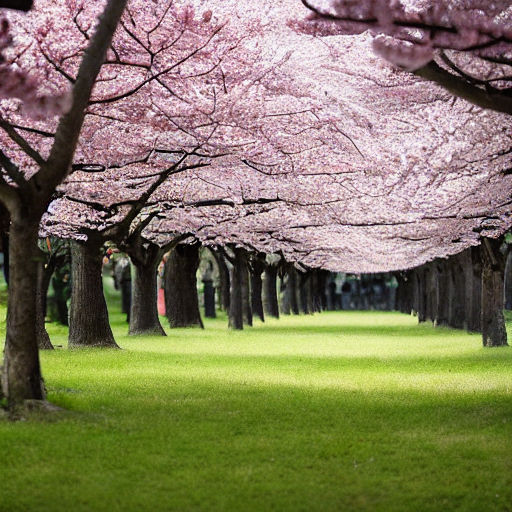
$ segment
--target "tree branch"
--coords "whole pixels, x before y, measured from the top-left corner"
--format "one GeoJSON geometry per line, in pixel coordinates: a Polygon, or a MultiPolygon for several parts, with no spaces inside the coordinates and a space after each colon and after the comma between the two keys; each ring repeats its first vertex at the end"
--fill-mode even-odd
{"type": "Polygon", "coordinates": [[[0,118],[0,126],[7,134],[12,141],[16,143],[21,150],[31,158],[40,166],[44,165],[46,162],[40,154],[29,144],[27,140],[18,133],[10,123],[1,117],[0,118]]]}
{"type": "Polygon", "coordinates": [[[43,179],[40,186],[44,187],[43,202],[49,201],[54,190],[63,180],[70,171],[73,157],[85,116],[85,111],[89,101],[93,87],[108,50],[111,44],[114,33],[125,8],[127,0],[109,0],[102,14],[96,31],[90,42],[82,60],[77,77],[72,90],[72,106],[68,113],[61,117],[55,136],[55,140],[46,165],[32,179],[38,176],[43,179]]]}
{"type": "Polygon", "coordinates": [[[479,107],[496,111],[508,114],[512,114],[512,98],[504,94],[497,92],[489,92],[470,84],[465,80],[458,77],[442,68],[432,61],[423,67],[415,71],[414,74],[425,79],[436,83],[452,94],[462,98],[479,107]]]}

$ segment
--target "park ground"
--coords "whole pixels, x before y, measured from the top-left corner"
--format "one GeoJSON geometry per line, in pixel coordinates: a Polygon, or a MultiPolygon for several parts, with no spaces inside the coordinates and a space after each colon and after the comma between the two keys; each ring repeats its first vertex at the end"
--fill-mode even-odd
{"type": "Polygon", "coordinates": [[[198,510],[267,511],[512,511],[512,348],[482,349],[480,337],[449,329],[416,324],[414,317],[388,312],[336,312],[271,320],[240,332],[228,332],[226,319],[206,320],[206,329],[168,329],[168,338],[129,338],[121,314],[112,309],[112,324],[121,350],[66,350],[66,329],[52,324],[47,325],[57,350],[41,354],[49,400],[65,410],[16,423],[0,420],[0,511],[181,511],[198,510]]]}

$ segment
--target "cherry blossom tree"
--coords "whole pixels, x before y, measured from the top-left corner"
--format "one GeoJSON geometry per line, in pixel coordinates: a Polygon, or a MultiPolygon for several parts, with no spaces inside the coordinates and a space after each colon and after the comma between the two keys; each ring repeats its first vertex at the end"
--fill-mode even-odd
{"type": "Polygon", "coordinates": [[[72,239],[73,286],[71,305],[69,346],[80,346],[117,347],[111,330],[101,281],[103,245],[108,241],[114,242],[118,247],[129,255],[135,267],[134,291],[130,321],[130,334],[165,334],[159,322],[156,307],[156,269],[164,253],[177,243],[181,237],[167,241],[162,247],[142,238],[142,231],[156,213],[151,197],[163,182],[174,174],[208,165],[201,159],[184,153],[165,169],[150,164],[143,175],[139,164],[133,164],[103,171],[99,179],[85,171],[77,171],[64,183],[65,196],[52,202],[43,220],[42,234],[72,239]],[[130,175],[130,169],[135,166],[137,171],[130,175]],[[188,157],[191,162],[185,163],[188,157]]]}
{"type": "Polygon", "coordinates": [[[35,329],[36,307],[36,274],[33,266],[23,263],[33,261],[36,256],[37,241],[39,222],[57,186],[69,172],[85,113],[92,89],[112,39],[116,27],[125,7],[125,1],[111,1],[99,6],[101,16],[79,65],[71,94],[71,104],[68,112],[61,116],[56,126],[55,136],[44,158],[14,126],[2,117],[1,126],[3,133],[26,154],[26,160],[15,162],[3,148],[0,152],[2,171],[0,183],[0,198],[9,210],[11,217],[10,240],[10,280],[6,339],[2,377],[2,388],[11,408],[18,406],[28,399],[44,400],[44,390],[42,384],[35,329]],[[32,162],[27,168],[19,167],[28,161],[32,162]]]}
{"type": "Polygon", "coordinates": [[[291,24],[299,30],[323,36],[357,34],[369,31],[374,35],[372,45],[376,53],[399,67],[412,71],[417,75],[437,83],[452,93],[482,107],[510,114],[512,110],[510,98],[510,74],[512,43],[512,15],[508,1],[489,2],[480,0],[472,0],[468,2],[454,2],[446,0],[438,0],[426,2],[414,1],[367,0],[363,1],[341,0],[300,0],[312,12],[307,20],[291,24]]]}

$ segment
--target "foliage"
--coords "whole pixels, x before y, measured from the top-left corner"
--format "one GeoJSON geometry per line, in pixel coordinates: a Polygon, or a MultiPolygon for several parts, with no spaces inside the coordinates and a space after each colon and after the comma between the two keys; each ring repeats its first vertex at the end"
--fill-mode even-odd
{"type": "MultiPolygon", "coordinates": [[[[307,11],[295,0],[278,3],[262,0],[257,8],[231,0],[152,3],[130,0],[89,102],[72,172],[46,216],[44,234],[83,239],[96,230],[119,243],[126,233],[144,229],[145,237],[164,245],[178,233],[192,233],[205,244],[235,243],[258,251],[283,253],[287,259],[313,266],[353,272],[396,270],[455,253],[478,243],[481,235],[497,237],[511,225],[509,198],[512,180],[509,168],[510,131],[504,116],[476,110],[431,86],[376,62],[367,48],[368,36],[315,39],[291,29],[284,21],[307,11]]],[[[53,94],[75,81],[80,57],[91,35],[100,3],[41,0],[33,11],[13,24],[17,47],[26,49],[15,54],[16,65],[33,73],[53,94]]],[[[31,176],[45,159],[55,134],[55,120],[34,123],[21,116],[16,102],[1,102],[3,124],[0,134],[3,151],[25,176],[31,176]]],[[[378,26],[393,29],[393,19],[385,19],[385,0],[350,5],[347,13],[357,16],[378,9],[378,26]]],[[[435,33],[437,48],[453,47],[450,27],[435,33]]],[[[406,17],[399,1],[388,14],[406,17]]],[[[344,2],[331,0],[335,9],[343,9],[344,2]]],[[[457,28],[466,18],[453,15],[457,28]]],[[[502,33],[506,20],[495,23],[502,33]]],[[[12,167],[5,158],[3,173],[12,167]]],[[[488,86],[499,86],[494,77],[488,86]]]]}
{"type": "MultiPolygon", "coordinates": [[[[166,85],[180,90],[180,98],[168,97],[168,91],[155,77],[159,68],[151,60],[151,51],[129,43],[132,28],[141,40],[151,39],[143,10],[118,32],[116,42],[127,53],[120,68],[113,57],[104,70],[105,76],[115,75],[115,90],[135,91],[120,101],[103,86],[99,89],[86,118],[90,128],[77,157],[81,163],[93,158],[107,168],[102,172],[74,172],[61,191],[63,197],[51,205],[44,229],[60,236],[85,238],[91,229],[113,238],[120,238],[118,226],[133,203],[152,182],[169,155],[198,146],[207,169],[178,169],[154,192],[130,227],[132,232],[143,226],[145,237],[163,246],[178,233],[192,233],[205,244],[237,244],[253,250],[283,253],[286,259],[310,266],[353,272],[384,271],[416,266],[432,259],[454,254],[479,243],[481,235],[497,237],[512,223],[509,204],[512,175],[508,172],[510,136],[507,119],[501,114],[478,110],[431,85],[376,61],[367,47],[369,36],[316,38],[296,33],[284,24],[285,13],[296,15],[304,10],[296,0],[289,0],[280,5],[262,0],[259,14],[226,0],[221,5],[211,0],[198,3],[192,31],[186,27],[187,44],[204,50],[181,64],[188,71],[163,73],[166,85]],[[200,22],[203,8],[216,14],[205,24],[200,22]],[[129,71],[134,61],[145,66],[129,71]],[[105,140],[116,141],[104,150],[105,140]]],[[[167,11],[164,4],[151,17],[161,16],[173,34],[181,27],[173,10],[167,11]]],[[[184,53],[178,44],[157,53],[167,67],[184,53]]]]}
{"type": "Polygon", "coordinates": [[[508,0],[493,1],[471,0],[464,1],[438,0],[426,2],[418,0],[364,0],[360,1],[346,0],[301,0],[310,11],[309,19],[290,23],[298,30],[323,36],[355,34],[371,31],[374,52],[401,68],[417,72],[419,76],[436,82],[455,95],[462,97],[478,106],[510,114],[512,113],[510,70],[512,63],[512,33],[510,4],[508,0]]]}

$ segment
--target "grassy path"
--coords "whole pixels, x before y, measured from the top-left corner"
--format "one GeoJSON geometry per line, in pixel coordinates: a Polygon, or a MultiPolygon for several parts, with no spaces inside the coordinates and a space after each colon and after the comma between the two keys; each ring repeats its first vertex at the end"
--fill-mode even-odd
{"type": "MultiPolygon", "coordinates": [[[[173,330],[167,338],[128,338],[119,316],[113,315],[116,337],[123,351],[68,351],[63,348],[41,356],[50,400],[68,410],[56,417],[15,424],[0,421],[0,511],[122,511],[215,510],[456,511],[512,511],[512,348],[482,349],[479,336],[417,324],[415,319],[400,314],[347,312],[281,319],[237,333],[227,331],[225,319],[207,321],[205,330],[173,330]]],[[[65,345],[65,330],[51,325],[53,343],[65,345]]]]}

